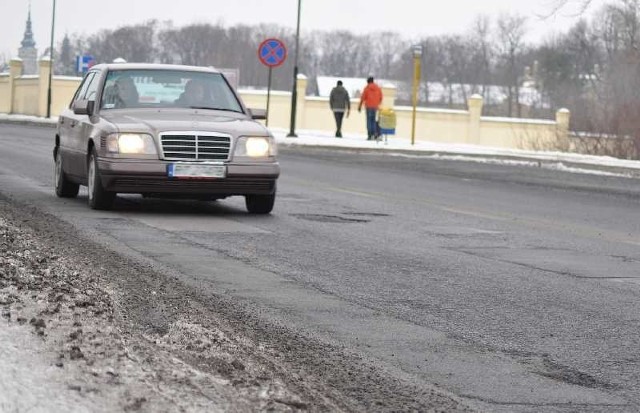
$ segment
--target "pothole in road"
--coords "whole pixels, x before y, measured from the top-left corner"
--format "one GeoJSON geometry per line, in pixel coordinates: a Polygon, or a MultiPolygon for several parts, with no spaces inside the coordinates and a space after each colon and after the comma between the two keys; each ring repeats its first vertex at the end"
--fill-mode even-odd
{"type": "Polygon", "coordinates": [[[391,216],[389,214],[379,213],[359,212],[347,212],[342,214],[343,215],[349,216],[364,217],[387,217],[391,216]]]}
{"type": "Polygon", "coordinates": [[[130,220],[126,218],[120,218],[98,217],[94,218],[97,223],[100,227],[111,228],[115,228],[130,227],[132,224],[130,220]]]}
{"type": "Polygon", "coordinates": [[[123,223],[128,223],[129,221],[128,219],[124,218],[116,218],[102,217],[93,218],[99,222],[104,222],[112,224],[123,223]]]}
{"type": "Polygon", "coordinates": [[[309,201],[312,199],[311,198],[303,196],[304,195],[294,194],[278,194],[278,200],[281,201],[309,201]]]}
{"type": "Polygon", "coordinates": [[[371,221],[366,219],[351,218],[347,218],[335,215],[311,214],[291,214],[298,218],[313,222],[332,223],[367,223],[371,221]]]}
{"type": "Polygon", "coordinates": [[[436,237],[449,238],[460,238],[483,237],[490,237],[503,236],[505,232],[498,231],[486,230],[468,227],[448,226],[433,226],[425,229],[427,233],[436,237]]]}
{"type": "Polygon", "coordinates": [[[597,378],[588,374],[575,369],[571,367],[560,364],[551,360],[547,357],[543,357],[542,363],[543,371],[535,371],[536,374],[555,380],[571,384],[589,388],[614,388],[612,384],[604,382],[597,378]]]}

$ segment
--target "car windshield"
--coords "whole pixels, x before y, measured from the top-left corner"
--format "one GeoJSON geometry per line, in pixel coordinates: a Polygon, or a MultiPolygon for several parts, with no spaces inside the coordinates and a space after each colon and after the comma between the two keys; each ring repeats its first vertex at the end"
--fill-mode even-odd
{"type": "Polygon", "coordinates": [[[211,109],[238,112],[242,113],[242,108],[231,88],[221,74],[204,72],[175,70],[148,70],[113,70],[108,73],[102,94],[101,109],[106,110],[128,108],[186,108],[211,109]]]}

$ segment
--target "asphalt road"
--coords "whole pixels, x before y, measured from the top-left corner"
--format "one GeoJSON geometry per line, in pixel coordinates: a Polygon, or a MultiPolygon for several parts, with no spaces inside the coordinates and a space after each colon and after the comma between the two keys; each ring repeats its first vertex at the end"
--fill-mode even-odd
{"type": "MultiPolygon", "coordinates": [[[[272,216],[249,216],[240,197],[212,203],[150,200],[135,196],[120,196],[112,212],[96,212],[86,207],[86,189],[74,200],[58,200],[52,192],[52,128],[0,125],[0,193],[72,224],[79,233],[128,258],[173,274],[176,286],[224,300],[225,306],[215,309],[237,319],[236,327],[263,336],[264,343],[284,353],[294,374],[354,400],[353,409],[374,410],[380,405],[392,410],[448,408],[447,399],[485,411],[640,411],[640,202],[640,180],[569,173],[536,168],[444,161],[424,158],[314,149],[282,149],[278,199],[272,216]]],[[[139,315],[141,328],[161,332],[174,316],[149,312],[139,315]]]]}

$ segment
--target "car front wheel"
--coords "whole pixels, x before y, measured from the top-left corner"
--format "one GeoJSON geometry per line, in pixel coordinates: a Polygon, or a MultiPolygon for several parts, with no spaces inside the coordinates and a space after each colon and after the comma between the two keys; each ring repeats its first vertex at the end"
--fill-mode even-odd
{"type": "Polygon", "coordinates": [[[56,151],[54,171],[54,178],[55,192],[58,197],[65,198],[73,198],[77,196],[79,191],[79,184],[74,183],[69,181],[65,174],[63,170],[62,163],[62,155],[59,147],[56,151]]]}
{"type": "Polygon", "coordinates": [[[103,188],[97,163],[97,157],[94,149],[92,151],[89,158],[88,171],[88,204],[92,209],[101,210],[106,210],[111,209],[113,203],[116,195],[116,193],[107,191],[103,188]]]}
{"type": "Polygon", "coordinates": [[[246,207],[249,213],[256,214],[269,214],[272,210],[274,205],[276,194],[274,190],[274,193],[269,195],[246,195],[245,198],[246,207]]]}

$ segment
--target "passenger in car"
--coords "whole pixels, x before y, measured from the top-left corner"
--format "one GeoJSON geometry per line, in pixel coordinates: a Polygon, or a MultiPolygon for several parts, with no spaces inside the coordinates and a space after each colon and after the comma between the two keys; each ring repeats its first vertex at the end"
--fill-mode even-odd
{"type": "Polygon", "coordinates": [[[213,104],[210,93],[206,85],[200,81],[192,79],[186,83],[184,92],[180,96],[175,102],[179,105],[188,107],[195,106],[200,106],[209,107],[213,104]]]}

